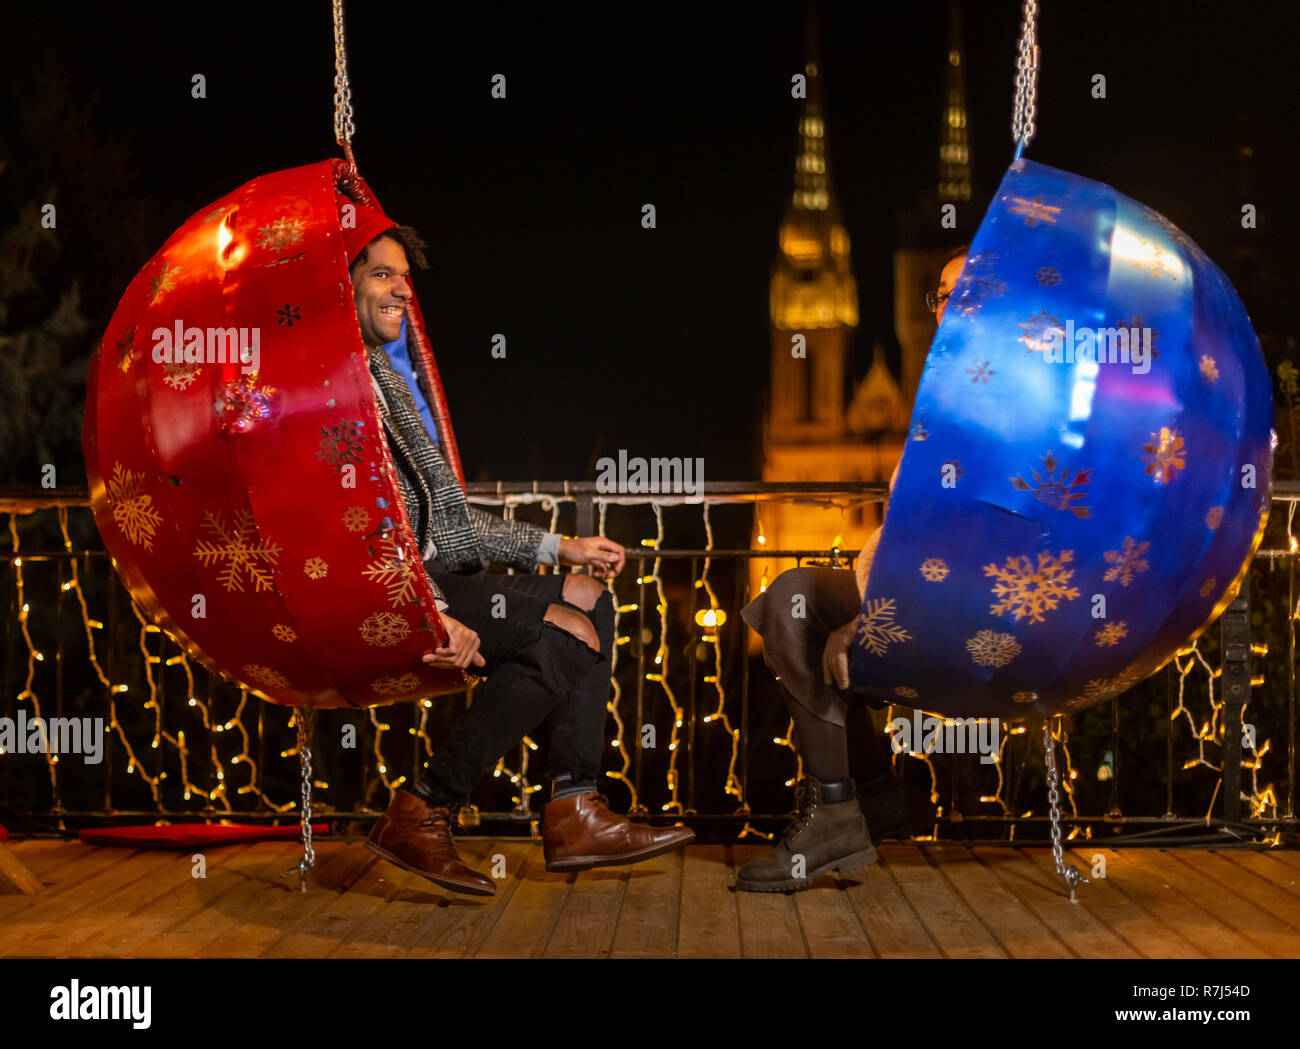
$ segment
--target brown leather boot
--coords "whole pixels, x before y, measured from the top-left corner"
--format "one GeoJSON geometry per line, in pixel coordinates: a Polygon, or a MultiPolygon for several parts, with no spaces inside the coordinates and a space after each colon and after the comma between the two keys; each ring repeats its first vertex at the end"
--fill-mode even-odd
{"type": "Polygon", "coordinates": [[[547,870],[554,872],[580,871],[593,867],[636,863],[694,841],[694,830],[679,824],[666,828],[653,828],[645,824],[634,823],[609,811],[606,797],[594,792],[551,801],[544,809],[542,824],[543,847],[547,870]]]}
{"type": "Polygon", "coordinates": [[[387,810],[376,822],[365,844],[367,848],[396,865],[430,880],[450,891],[481,896],[495,896],[493,880],[461,863],[451,836],[452,817],[449,809],[432,807],[411,792],[397,790],[387,810]]]}

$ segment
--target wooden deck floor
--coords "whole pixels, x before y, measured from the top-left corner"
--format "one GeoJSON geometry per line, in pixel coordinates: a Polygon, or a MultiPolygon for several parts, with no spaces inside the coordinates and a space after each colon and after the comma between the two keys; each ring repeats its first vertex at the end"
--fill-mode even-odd
{"type": "Polygon", "coordinates": [[[491,900],[452,895],[375,857],[357,841],[321,840],[308,893],[298,893],[296,875],[279,877],[299,859],[296,842],[209,848],[206,879],[193,878],[190,854],[91,847],[76,842],[26,841],[9,845],[44,886],[37,896],[0,896],[0,957],[838,957],[843,958],[1300,957],[1300,852],[1108,850],[1087,845],[1070,857],[1086,874],[1098,852],[1106,858],[1108,878],[1082,887],[1078,906],[1064,897],[1047,849],[978,848],[933,844],[881,845],[879,863],[851,878],[826,876],[813,889],[795,895],[738,893],[730,887],[736,865],[765,852],[764,845],[697,846],[638,865],[564,876],[545,873],[539,844],[465,837],[459,846],[466,861],[489,873],[493,856],[504,856],[507,875],[491,900]]]}

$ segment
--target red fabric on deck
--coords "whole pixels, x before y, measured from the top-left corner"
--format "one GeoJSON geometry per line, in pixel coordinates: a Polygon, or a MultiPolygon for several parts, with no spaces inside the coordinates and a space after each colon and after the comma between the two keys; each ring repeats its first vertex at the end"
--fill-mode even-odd
{"type": "MultiPolygon", "coordinates": [[[[83,829],[78,832],[78,839],[86,843],[101,845],[123,845],[138,848],[189,848],[198,846],[240,843],[265,840],[293,840],[299,838],[300,830],[297,826],[274,827],[243,825],[228,825],[185,824],[83,829]]],[[[328,823],[312,824],[312,836],[325,836],[329,834],[328,823]]]]}

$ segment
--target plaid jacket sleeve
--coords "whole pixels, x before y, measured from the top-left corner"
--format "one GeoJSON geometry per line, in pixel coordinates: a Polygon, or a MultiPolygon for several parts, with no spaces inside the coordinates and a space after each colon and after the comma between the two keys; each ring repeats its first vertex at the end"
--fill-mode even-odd
{"type": "Polygon", "coordinates": [[[521,572],[532,572],[537,569],[539,544],[547,533],[544,529],[526,522],[504,519],[471,504],[469,508],[470,521],[476,534],[486,562],[502,562],[521,572]]]}

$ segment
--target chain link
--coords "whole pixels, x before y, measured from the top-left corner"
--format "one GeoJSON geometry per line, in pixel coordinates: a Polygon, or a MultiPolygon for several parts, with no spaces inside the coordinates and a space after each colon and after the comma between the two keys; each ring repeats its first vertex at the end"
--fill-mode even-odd
{"type": "Polygon", "coordinates": [[[1017,147],[1017,157],[1036,134],[1036,105],[1039,52],[1036,35],[1038,12],[1037,0],[1025,0],[1024,11],[1017,64],[1016,89],[1012,128],[1014,141],[1017,147]]]}
{"type": "Polygon", "coordinates": [[[333,0],[333,19],[335,58],[334,130],[337,142],[350,153],[350,145],[355,130],[351,98],[351,91],[347,68],[347,61],[343,14],[343,0],[333,0]]]}
{"type": "Polygon", "coordinates": [[[1047,774],[1052,850],[1057,873],[1064,878],[1068,888],[1071,902],[1076,902],[1075,888],[1078,883],[1090,883],[1073,865],[1067,866],[1064,863],[1060,823],[1060,796],[1058,788],[1059,777],[1056,763],[1055,740],[1051,730],[1051,719],[1046,719],[1043,726],[1045,763],[1047,774]]]}
{"type": "Polygon", "coordinates": [[[296,868],[299,875],[301,891],[307,892],[307,871],[314,869],[315,855],[312,842],[311,803],[312,792],[311,771],[311,742],[314,728],[315,710],[308,708],[298,708],[295,712],[301,775],[301,810],[300,823],[304,854],[296,868]]]}

